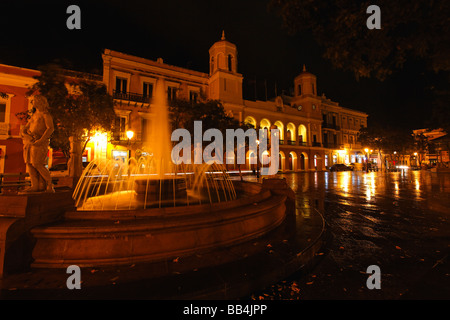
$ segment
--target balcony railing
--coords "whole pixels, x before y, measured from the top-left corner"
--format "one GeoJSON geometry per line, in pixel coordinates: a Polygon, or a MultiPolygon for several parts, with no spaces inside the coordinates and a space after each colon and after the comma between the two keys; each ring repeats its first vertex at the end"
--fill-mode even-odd
{"type": "Polygon", "coordinates": [[[315,147],[320,147],[323,145],[319,142],[312,142],[312,146],[315,147]]]}
{"type": "Polygon", "coordinates": [[[150,103],[151,99],[149,96],[141,94],[129,92],[122,92],[114,90],[113,91],[113,98],[122,100],[129,101],[144,103],[150,103]]]}
{"type": "Polygon", "coordinates": [[[323,145],[324,148],[329,148],[338,149],[339,145],[337,143],[329,142],[324,142],[323,145]]]}
{"type": "Polygon", "coordinates": [[[284,145],[301,146],[308,146],[308,143],[303,141],[298,141],[298,142],[295,140],[286,140],[280,139],[279,142],[280,145],[284,145]]]}
{"type": "Polygon", "coordinates": [[[126,132],[124,131],[117,130],[113,130],[111,136],[111,140],[114,141],[124,141],[128,140],[127,135],[126,137],[126,132]]]}
{"type": "Polygon", "coordinates": [[[323,124],[322,122],[322,128],[326,128],[336,130],[340,130],[340,126],[336,125],[337,124],[328,123],[324,122],[323,124]]]}
{"type": "Polygon", "coordinates": [[[294,140],[287,140],[287,144],[290,145],[296,145],[296,141],[294,140]]]}

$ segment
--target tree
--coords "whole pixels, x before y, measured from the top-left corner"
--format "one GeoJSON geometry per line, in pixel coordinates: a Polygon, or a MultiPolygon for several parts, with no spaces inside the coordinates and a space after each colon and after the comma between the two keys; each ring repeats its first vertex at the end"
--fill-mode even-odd
{"type": "Polygon", "coordinates": [[[375,2],[381,10],[381,29],[369,30],[366,23],[370,15],[366,12],[368,7],[375,3],[368,1],[340,0],[336,1],[318,0],[271,0],[268,8],[283,18],[284,26],[292,33],[309,33],[324,50],[324,57],[332,63],[337,68],[353,72],[357,78],[374,76],[381,80],[403,67],[408,59],[423,61],[429,69],[435,72],[444,71],[450,71],[450,25],[447,20],[450,12],[450,2],[445,0],[418,0],[414,1],[402,0],[395,1],[381,0],[375,2]]]}
{"type": "Polygon", "coordinates": [[[414,136],[414,143],[416,150],[418,154],[419,166],[421,166],[422,162],[430,147],[430,143],[428,139],[424,134],[421,133],[414,136]]]}
{"type": "Polygon", "coordinates": [[[383,170],[383,162],[388,158],[392,159],[398,155],[403,155],[412,154],[414,149],[414,142],[411,133],[407,131],[394,128],[388,128],[381,124],[374,124],[369,127],[362,127],[358,134],[358,141],[365,147],[369,147],[377,152],[381,161],[381,170],[383,170]]]}
{"type": "Polygon", "coordinates": [[[103,83],[86,78],[69,76],[65,75],[65,71],[55,64],[49,64],[39,68],[42,73],[35,78],[39,81],[30,89],[28,94],[32,94],[38,92],[47,98],[49,105],[49,111],[53,118],[55,126],[55,130],[51,138],[51,147],[55,149],[59,149],[66,155],[73,167],[73,172],[69,171],[72,177],[78,177],[81,173],[81,155],[84,151],[86,145],[97,131],[109,131],[115,116],[113,99],[107,92],[106,87],[103,83]]]}
{"type": "MultiPolygon", "coordinates": [[[[226,134],[226,129],[235,129],[242,128],[244,131],[254,126],[245,123],[241,123],[236,119],[228,114],[227,113],[222,103],[218,100],[212,100],[193,103],[184,99],[176,99],[169,102],[170,119],[172,124],[172,130],[179,128],[183,128],[189,131],[192,136],[194,133],[194,121],[202,121],[202,127],[203,131],[210,129],[217,129],[221,131],[224,138],[226,134]]],[[[240,163],[238,164],[239,173],[241,171],[240,163]]],[[[237,146],[235,144],[235,155],[237,146]]],[[[248,145],[246,142],[245,149],[248,145]]]]}
{"type": "Polygon", "coordinates": [[[325,0],[270,0],[268,9],[280,16],[286,29],[293,34],[311,35],[323,51],[323,57],[330,62],[335,68],[353,73],[356,79],[365,78],[375,78],[382,81],[406,68],[410,72],[415,72],[429,83],[425,89],[429,95],[429,107],[432,113],[428,126],[434,128],[444,128],[449,133],[450,114],[448,104],[450,93],[450,25],[447,20],[450,13],[450,2],[446,0],[400,0],[396,1],[382,0],[374,2],[366,0],[362,1],[346,0],[329,1],[325,0]],[[367,11],[368,7],[374,4],[380,7],[381,29],[368,29],[367,22],[372,13],[367,11]]]}
{"type": "Polygon", "coordinates": [[[428,129],[442,129],[449,134],[450,132],[450,108],[449,104],[450,98],[450,92],[447,87],[447,90],[441,89],[436,90],[433,96],[432,104],[433,108],[432,109],[430,121],[428,123],[428,129]]]}
{"type": "Polygon", "coordinates": [[[204,131],[214,128],[220,130],[224,135],[226,129],[246,128],[245,124],[240,124],[238,120],[228,114],[222,104],[219,100],[212,100],[194,103],[183,99],[176,99],[169,102],[170,117],[173,129],[182,127],[188,130],[193,136],[194,132],[194,121],[202,121],[202,127],[204,131]]]}

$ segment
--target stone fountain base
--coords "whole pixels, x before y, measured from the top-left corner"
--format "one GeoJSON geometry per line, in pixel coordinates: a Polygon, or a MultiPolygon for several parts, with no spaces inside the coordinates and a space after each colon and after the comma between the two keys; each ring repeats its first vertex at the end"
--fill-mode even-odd
{"type": "Polygon", "coordinates": [[[186,186],[185,179],[181,178],[168,178],[164,179],[136,179],[134,189],[136,193],[136,200],[143,203],[155,203],[167,201],[176,201],[173,199],[185,199],[187,195],[186,194],[186,186]]]}
{"type": "Polygon", "coordinates": [[[71,196],[72,192],[68,190],[57,188],[55,193],[32,193],[0,196],[0,278],[2,278],[4,273],[8,273],[27,270],[32,260],[31,253],[34,243],[34,238],[30,235],[30,230],[37,226],[48,224],[63,220],[65,211],[74,209],[74,204],[71,196]]]}
{"type": "Polygon", "coordinates": [[[139,262],[153,262],[173,259],[244,242],[263,235],[280,225],[286,217],[286,207],[287,195],[273,192],[259,184],[252,183],[234,182],[236,191],[244,196],[235,200],[210,204],[135,210],[101,211],[72,211],[66,213],[64,221],[50,225],[37,227],[31,230],[36,242],[32,255],[34,259],[32,266],[38,268],[65,268],[70,265],[77,265],[81,267],[92,267],[131,264],[139,262]]]}

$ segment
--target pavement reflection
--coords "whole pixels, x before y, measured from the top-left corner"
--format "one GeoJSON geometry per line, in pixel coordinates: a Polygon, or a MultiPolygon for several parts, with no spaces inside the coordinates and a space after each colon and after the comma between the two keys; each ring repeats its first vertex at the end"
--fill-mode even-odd
{"type": "MultiPolygon", "coordinates": [[[[448,255],[450,249],[450,174],[403,170],[399,172],[321,172],[281,174],[287,181],[296,194],[297,210],[306,217],[310,207],[315,207],[324,215],[330,236],[330,240],[318,264],[311,274],[294,277],[285,283],[285,288],[299,288],[290,298],[314,299],[450,299],[450,265],[448,255]],[[367,275],[366,270],[369,265],[378,265],[381,269],[382,281],[381,290],[369,290],[366,286],[367,275]]],[[[276,300],[278,295],[268,288],[271,293],[265,296],[276,300]]]]}

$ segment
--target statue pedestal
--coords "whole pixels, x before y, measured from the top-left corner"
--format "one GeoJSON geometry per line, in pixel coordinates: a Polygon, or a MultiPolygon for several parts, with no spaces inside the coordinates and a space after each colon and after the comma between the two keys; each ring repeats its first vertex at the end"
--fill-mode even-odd
{"type": "Polygon", "coordinates": [[[32,261],[31,255],[34,244],[34,240],[29,231],[34,227],[62,220],[66,211],[75,209],[72,197],[72,191],[56,189],[56,193],[33,193],[14,195],[0,195],[0,279],[4,274],[28,269],[32,261]]]}

